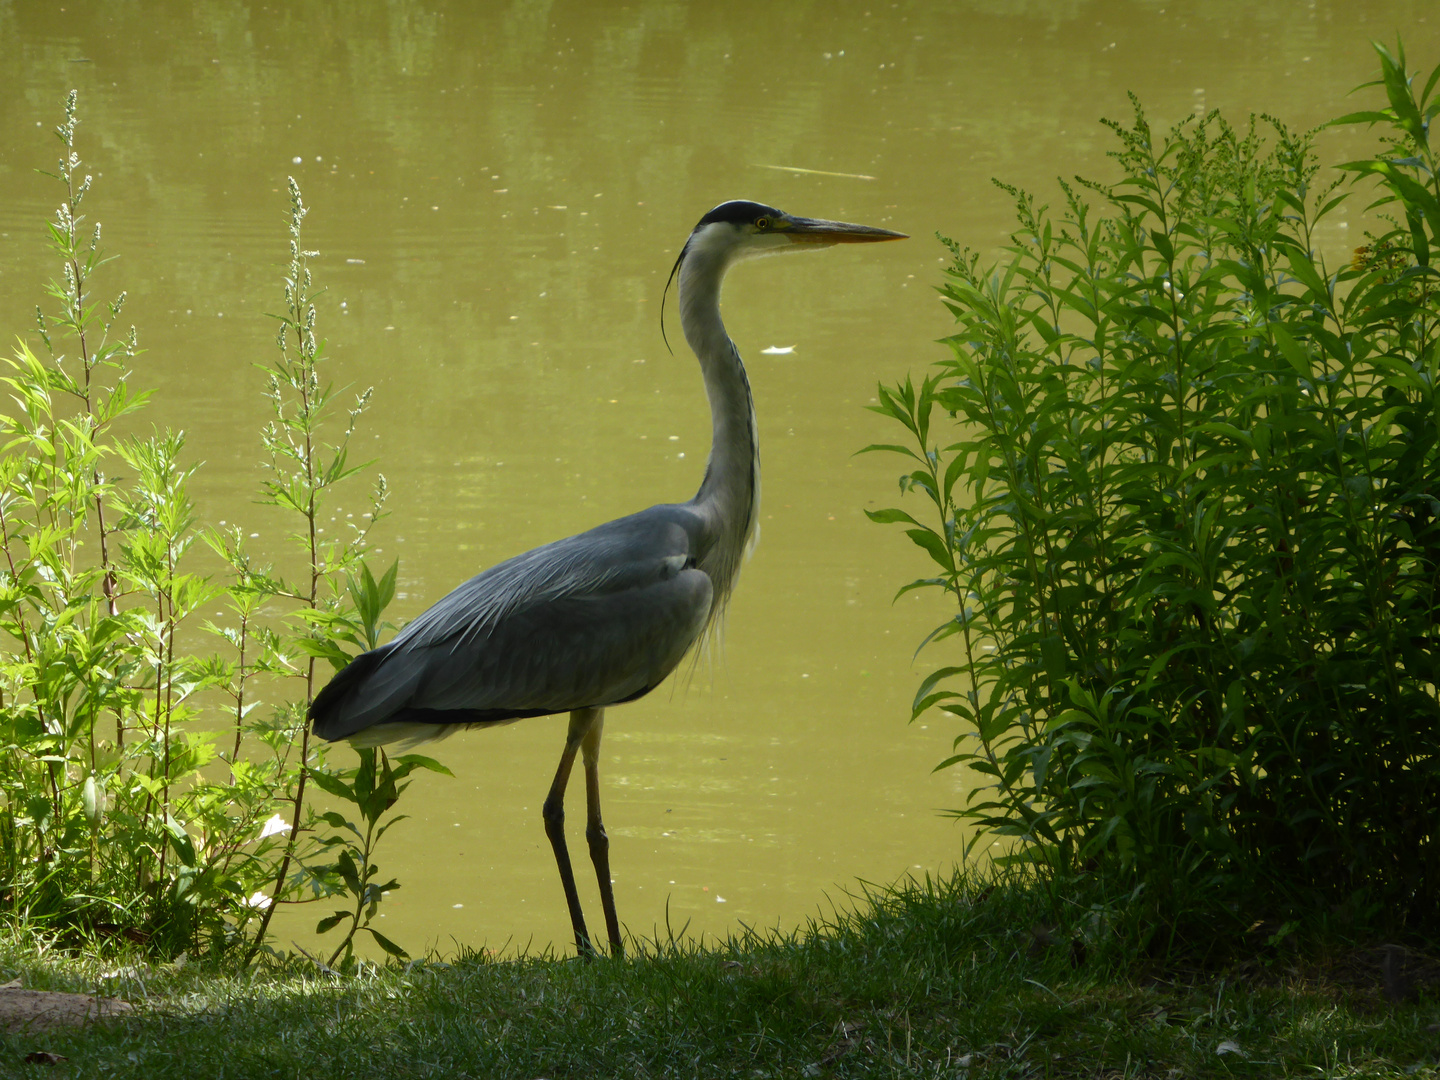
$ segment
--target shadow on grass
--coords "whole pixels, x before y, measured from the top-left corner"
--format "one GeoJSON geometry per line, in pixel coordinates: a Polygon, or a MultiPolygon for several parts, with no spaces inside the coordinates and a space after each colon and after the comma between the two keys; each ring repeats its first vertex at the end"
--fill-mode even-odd
{"type": "Polygon", "coordinates": [[[0,946],[0,973],[33,988],[100,992],[132,1001],[133,1017],[73,1030],[6,1037],[0,1069],[19,1068],[28,1054],[62,1055],[55,1075],[177,1077],[323,1076],[328,1077],[854,1077],[1435,1075],[1440,1026],[1433,967],[1419,954],[1382,949],[1306,959],[1297,944],[1255,954],[1221,972],[1137,973],[1047,925],[1045,894],[1024,882],[984,880],[962,873],[945,880],[908,881],[892,888],[863,887],[846,908],[795,933],[746,932],[714,947],[679,941],[632,941],[629,959],[583,962],[547,953],[503,960],[474,950],[334,978],[296,960],[246,972],[45,953],[37,942],[12,937],[0,946]]]}

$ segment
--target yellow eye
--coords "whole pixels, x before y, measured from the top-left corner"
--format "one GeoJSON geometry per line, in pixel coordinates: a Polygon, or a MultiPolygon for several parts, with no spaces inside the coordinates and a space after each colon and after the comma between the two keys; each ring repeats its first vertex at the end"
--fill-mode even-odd
{"type": "Polygon", "coordinates": [[[764,231],[770,229],[773,223],[768,217],[761,217],[755,221],[755,228],[759,231],[764,231]]]}

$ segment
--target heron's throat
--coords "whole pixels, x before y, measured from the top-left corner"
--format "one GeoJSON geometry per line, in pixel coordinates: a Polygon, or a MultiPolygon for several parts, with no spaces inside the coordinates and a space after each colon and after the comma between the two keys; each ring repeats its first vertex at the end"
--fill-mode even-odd
{"type": "Polygon", "coordinates": [[[700,563],[710,575],[717,591],[717,611],[728,596],[756,524],[760,489],[759,454],[753,401],[744,366],[722,323],[719,310],[720,286],[729,261],[724,252],[714,253],[702,249],[688,253],[679,272],[679,305],[684,336],[700,362],[712,415],[712,444],[704,480],[692,503],[710,520],[713,544],[700,563]]]}

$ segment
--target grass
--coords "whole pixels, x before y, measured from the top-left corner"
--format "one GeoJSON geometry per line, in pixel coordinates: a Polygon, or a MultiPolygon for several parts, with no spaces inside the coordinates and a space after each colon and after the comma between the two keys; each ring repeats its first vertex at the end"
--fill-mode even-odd
{"type": "Polygon", "coordinates": [[[1219,974],[1143,978],[1049,937],[1040,893],[1020,886],[985,886],[963,877],[866,893],[850,909],[794,935],[749,934],[712,949],[684,943],[636,943],[631,959],[587,963],[547,955],[498,960],[476,952],[332,977],[299,960],[244,972],[43,953],[17,936],[0,943],[0,982],[19,977],[27,988],[106,992],[131,1001],[134,1016],[76,1030],[1,1037],[0,1075],[195,1077],[835,1077],[988,1077],[1440,1076],[1440,1004],[1433,990],[1397,1004],[1387,997],[1380,967],[1367,952],[1305,960],[1285,946],[1219,974]],[[69,1059],[50,1067],[22,1063],[38,1049],[69,1059]]]}

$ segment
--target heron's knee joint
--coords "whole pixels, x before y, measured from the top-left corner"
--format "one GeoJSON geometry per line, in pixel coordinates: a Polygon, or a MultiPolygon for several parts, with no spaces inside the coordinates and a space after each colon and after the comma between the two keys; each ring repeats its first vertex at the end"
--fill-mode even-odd
{"type": "Polygon", "coordinates": [[[563,801],[559,799],[547,799],[542,808],[542,817],[545,823],[547,831],[563,827],[565,816],[563,801]]]}
{"type": "Polygon", "coordinates": [[[596,823],[586,829],[586,839],[591,848],[599,848],[603,850],[608,850],[609,843],[608,836],[603,824],[596,823]]]}

